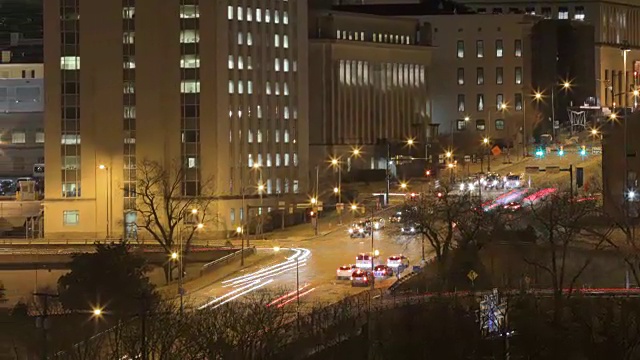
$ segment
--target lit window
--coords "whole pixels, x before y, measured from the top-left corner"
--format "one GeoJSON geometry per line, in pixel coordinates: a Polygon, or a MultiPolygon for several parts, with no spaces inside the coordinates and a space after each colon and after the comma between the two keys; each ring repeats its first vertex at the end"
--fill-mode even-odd
{"type": "Polygon", "coordinates": [[[135,119],[136,117],[136,107],[134,106],[124,106],[123,109],[123,117],[126,119],[135,119]]]}
{"type": "Polygon", "coordinates": [[[502,58],[503,56],[503,41],[501,40],[496,40],[496,57],[498,58],[502,58]]]}
{"type": "Polygon", "coordinates": [[[274,10],[274,22],[275,24],[279,24],[280,21],[279,14],[278,10],[274,10]]]}
{"type": "Polygon", "coordinates": [[[293,71],[296,72],[297,70],[297,62],[295,59],[293,62],[293,71]]]}
{"type": "Polygon", "coordinates": [[[239,6],[237,8],[237,20],[243,20],[243,8],[239,6]]]}
{"type": "Polygon", "coordinates": [[[280,39],[279,34],[274,34],[274,45],[275,47],[279,47],[280,45],[280,41],[279,41],[280,39]]]}
{"type": "Polygon", "coordinates": [[[482,67],[478,67],[477,70],[477,85],[483,85],[484,83],[484,70],[482,67]]]}
{"type": "Polygon", "coordinates": [[[257,105],[257,116],[259,119],[262,118],[262,109],[260,105],[257,105]]]}
{"type": "Polygon", "coordinates": [[[244,37],[242,32],[238,32],[237,37],[237,43],[238,45],[242,45],[243,43],[243,37],[244,37]]]}
{"type": "Polygon", "coordinates": [[[284,156],[284,165],[285,167],[289,166],[290,162],[289,153],[285,153],[284,156]]]}
{"type": "Polygon", "coordinates": [[[464,85],[464,68],[458,68],[457,71],[457,79],[458,85],[464,85]]]}
{"type": "Polygon", "coordinates": [[[252,154],[248,154],[248,167],[252,168],[254,165],[254,163],[253,159],[252,154]]]}
{"type": "Polygon", "coordinates": [[[266,23],[270,23],[271,18],[270,17],[270,13],[269,9],[265,9],[265,21],[266,23]]]}
{"type": "Polygon", "coordinates": [[[336,39],[341,39],[341,31],[339,30],[337,30],[336,39]]]}
{"type": "Polygon", "coordinates": [[[484,95],[482,94],[478,94],[477,97],[477,111],[484,111],[484,95]]]}
{"type": "Polygon", "coordinates": [[[247,35],[247,45],[250,46],[252,45],[252,34],[249,32],[247,35]]]}
{"type": "Polygon", "coordinates": [[[228,6],[228,20],[232,20],[234,17],[234,10],[233,6],[228,6]]]}
{"type": "Polygon", "coordinates": [[[514,53],[515,57],[522,57],[522,40],[515,40],[515,51],[514,53]]]}
{"type": "Polygon", "coordinates": [[[476,52],[477,58],[483,58],[484,56],[484,44],[483,40],[477,40],[476,45],[476,52]]]}
{"type": "Polygon", "coordinates": [[[198,6],[196,5],[181,5],[180,8],[180,18],[197,18],[199,17],[199,13],[198,6]]]}
{"type": "Polygon", "coordinates": [[[189,29],[185,30],[181,30],[180,35],[180,42],[183,43],[195,43],[199,42],[199,34],[197,30],[189,29]]]}
{"type": "Polygon", "coordinates": [[[568,19],[569,17],[569,15],[568,8],[564,7],[559,7],[558,12],[558,19],[568,19]]]}
{"type": "Polygon", "coordinates": [[[257,133],[257,142],[261,144],[263,139],[261,130],[258,130],[257,133]]]}
{"type": "Polygon", "coordinates": [[[191,169],[197,167],[196,163],[196,158],[194,157],[188,157],[187,160],[187,167],[191,169]]]}
{"type": "Polygon", "coordinates": [[[464,41],[462,40],[458,40],[457,43],[457,58],[464,58],[464,41]]]}
{"type": "Polygon", "coordinates": [[[244,67],[244,65],[242,56],[239,56],[238,59],[238,69],[242,70],[244,67]]]}
{"type": "Polygon", "coordinates": [[[275,95],[280,95],[280,87],[278,82],[276,82],[275,84],[274,82],[275,88],[275,95]]]}
{"type": "Polygon", "coordinates": [[[284,68],[284,72],[289,72],[289,61],[288,59],[284,59],[283,62],[284,68]]]}
{"type": "Polygon", "coordinates": [[[279,143],[280,141],[280,130],[276,129],[275,132],[275,143],[279,143]]]}
{"type": "Polygon", "coordinates": [[[135,69],[136,65],[135,64],[135,60],[134,56],[130,55],[126,55],[123,62],[123,68],[126,69],[135,69]]]}
{"type": "Polygon", "coordinates": [[[288,18],[288,14],[287,11],[283,11],[283,17],[282,15],[283,19],[283,24],[288,24],[289,20],[288,18]]]}
{"type": "Polygon", "coordinates": [[[496,107],[497,109],[501,109],[502,105],[504,102],[504,95],[502,94],[497,94],[496,97],[496,107]]]}
{"type": "Polygon", "coordinates": [[[242,94],[244,93],[243,82],[242,80],[239,80],[237,86],[238,94],[242,94]]]}
{"type": "Polygon", "coordinates": [[[122,15],[124,19],[133,19],[135,15],[135,7],[123,7],[123,11],[122,15]]]}
{"type": "Polygon", "coordinates": [[[467,121],[458,119],[456,122],[456,127],[458,131],[464,131],[466,128],[466,122],[467,121]]]}
{"type": "Polygon", "coordinates": [[[585,19],[584,6],[576,6],[575,9],[574,20],[584,21],[585,19]]]}
{"type": "Polygon", "coordinates": [[[233,94],[234,92],[234,84],[233,80],[229,80],[228,83],[228,92],[229,94],[233,94]]]}
{"type": "Polygon", "coordinates": [[[520,67],[516,67],[515,70],[515,83],[519,85],[520,84],[522,84],[522,68],[520,67]]]}
{"type": "Polygon", "coordinates": [[[298,157],[297,153],[293,153],[293,164],[294,166],[298,166],[298,157]]]}
{"type": "Polygon", "coordinates": [[[284,108],[284,119],[289,119],[290,115],[289,117],[289,109],[286,105],[284,108]]]}
{"type": "Polygon", "coordinates": [[[247,56],[247,64],[246,68],[249,70],[253,69],[252,68],[252,63],[251,59],[252,60],[251,56],[247,56]]]}
{"type": "Polygon", "coordinates": [[[253,92],[253,85],[251,80],[247,81],[247,92],[248,94],[252,94],[253,92]]]}
{"type": "Polygon", "coordinates": [[[61,144],[66,145],[76,145],[81,144],[81,138],[80,134],[63,134],[61,137],[61,144]]]}
{"type": "Polygon", "coordinates": [[[485,131],[485,120],[479,119],[477,120],[476,121],[476,130],[481,131],[485,131]]]}
{"type": "Polygon", "coordinates": [[[284,132],[284,143],[289,143],[289,131],[285,129],[284,132]]]}
{"type": "Polygon", "coordinates": [[[196,80],[182,80],[181,83],[181,93],[199,93],[200,91],[200,82],[196,80]]]}
{"type": "Polygon", "coordinates": [[[17,144],[24,144],[26,141],[26,135],[24,131],[13,131],[12,134],[12,143],[17,144]]]}
{"type": "Polygon", "coordinates": [[[503,84],[503,67],[497,67],[496,70],[496,84],[501,85],[503,84]]]}
{"type": "Polygon", "coordinates": [[[249,23],[250,22],[253,20],[252,13],[252,9],[248,7],[246,9],[246,19],[249,23]]]}
{"type": "Polygon", "coordinates": [[[199,68],[200,66],[199,56],[195,54],[183,54],[185,55],[181,55],[181,57],[180,64],[181,68],[199,68]]]}
{"type": "Polygon", "coordinates": [[[276,58],[274,64],[274,70],[277,71],[275,72],[280,71],[280,62],[278,58],[276,58]]]}
{"type": "Polygon", "coordinates": [[[288,85],[285,81],[284,86],[284,95],[287,96],[289,95],[289,90],[288,85]]]}
{"type": "Polygon", "coordinates": [[[495,122],[495,129],[498,130],[504,130],[505,126],[505,123],[503,119],[496,119],[495,122]]]}
{"type": "Polygon", "coordinates": [[[45,137],[45,133],[42,131],[38,131],[37,133],[36,131],[35,142],[38,143],[44,143],[45,137]]]}
{"type": "Polygon", "coordinates": [[[63,213],[63,225],[66,226],[71,226],[78,225],[79,223],[79,211],[77,210],[64,210],[63,213]]]}
{"type": "Polygon", "coordinates": [[[248,135],[248,140],[247,138],[248,143],[253,143],[253,132],[250,130],[249,129],[247,133],[248,135]]]}
{"type": "Polygon", "coordinates": [[[271,93],[271,86],[269,81],[267,81],[265,87],[266,85],[265,91],[267,95],[270,95],[271,93]]]}
{"type": "Polygon", "coordinates": [[[228,67],[229,69],[233,69],[235,64],[235,63],[233,55],[229,55],[228,58],[228,67]]]}
{"type": "Polygon", "coordinates": [[[80,57],[72,56],[64,56],[62,57],[61,58],[61,70],[79,70],[80,68],[80,57]]]}
{"type": "Polygon", "coordinates": [[[463,94],[458,94],[458,112],[464,112],[465,110],[465,95],[463,94]]]}
{"type": "Polygon", "coordinates": [[[289,46],[288,35],[283,35],[283,46],[284,48],[288,48],[289,46]]]}
{"type": "Polygon", "coordinates": [[[258,10],[257,8],[255,13],[256,17],[256,21],[258,22],[261,22],[262,20],[262,11],[259,7],[258,10]]]}
{"type": "Polygon", "coordinates": [[[516,93],[515,96],[515,110],[518,111],[522,111],[523,108],[522,95],[521,93],[516,93]]]}
{"type": "MultiPolygon", "coordinates": [[[[279,153],[276,153],[275,156],[275,166],[277,167],[281,166],[281,158],[279,153]]],[[[278,192],[279,190],[279,186],[278,187],[278,192]]],[[[278,184],[279,185],[279,181],[278,184]]]]}

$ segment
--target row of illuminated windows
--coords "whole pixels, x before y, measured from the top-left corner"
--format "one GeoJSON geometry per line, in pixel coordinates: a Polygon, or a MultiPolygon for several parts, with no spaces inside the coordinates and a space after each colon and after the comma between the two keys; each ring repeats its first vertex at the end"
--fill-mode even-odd
{"type": "MultiPolygon", "coordinates": [[[[496,94],[496,104],[495,108],[487,108],[485,102],[485,98],[484,94],[477,94],[476,99],[476,110],[479,112],[487,110],[490,111],[495,110],[502,111],[503,104],[506,105],[508,110],[509,108],[508,104],[505,101],[504,94],[496,94]]],[[[458,94],[457,98],[457,102],[458,112],[467,112],[466,102],[466,98],[464,94],[458,94]]],[[[523,107],[523,99],[521,93],[516,93],[514,96],[515,99],[513,107],[516,111],[522,111],[523,107]]]]}
{"type": "Polygon", "coordinates": [[[273,10],[273,18],[272,20],[270,9],[264,9],[264,19],[263,16],[263,12],[261,8],[255,8],[255,18],[254,16],[253,9],[247,6],[246,11],[243,7],[239,6],[235,8],[232,6],[228,6],[228,20],[233,20],[234,18],[239,21],[245,20],[249,22],[255,21],[259,23],[264,21],[266,23],[270,23],[273,19],[273,23],[278,24],[282,21],[283,24],[288,24],[289,22],[288,11],[282,11],[282,19],[278,10],[273,10]]]}
{"type": "Polygon", "coordinates": [[[371,64],[365,61],[340,60],[339,65],[339,80],[341,84],[352,85],[374,85],[374,74],[379,73],[381,82],[383,87],[390,86],[406,86],[408,85],[416,87],[425,84],[425,67],[422,65],[389,63],[377,65],[371,64]]]}
{"type": "Polygon", "coordinates": [[[78,56],[62,56],[60,59],[60,66],[61,70],[79,70],[80,68],[80,57],[78,56]]]}
{"type": "MultiPolygon", "coordinates": [[[[247,31],[246,35],[242,32],[237,32],[237,45],[243,45],[246,43],[247,46],[252,46],[253,42],[252,33],[247,31]]],[[[274,39],[273,43],[276,48],[281,46],[284,48],[289,48],[289,39],[288,35],[274,34],[274,39]],[[281,41],[282,38],[282,43],[281,41]]]]}
{"type": "Polygon", "coordinates": [[[294,166],[298,166],[298,157],[297,153],[293,153],[291,157],[289,153],[282,154],[282,158],[280,153],[276,153],[273,158],[275,162],[272,162],[272,157],[270,153],[267,153],[264,157],[265,161],[263,164],[263,155],[259,154],[254,158],[253,154],[248,154],[248,161],[247,163],[248,167],[252,168],[256,165],[260,167],[264,166],[269,167],[273,166],[278,167],[282,166],[287,167],[292,165],[294,166]]]}
{"type": "MultiPolygon", "coordinates": [[[[232,69],[236,68],[241,70],[245,68],[245,61],[244,61],[242,56],[238,56],[235,60],[234,55],[229,55],[228,58],[228,69],[232,69]]],[[[252,60],[251,56],[247,56],[246,59],[246,69],[251,70],[252,68],[252,60]]]]}
{"type": "MultiPolygon", "coordinates": [[[[475,127],[477,131],[487,131],[486,125],[486,121],[483,119],[476,119],[475,122],[475,127]]],[[[456,122],[456,129],[459,131],[463,131],[467,129],[468,120],[458,119],[456,122]]],[[[505,129],[505,119],[495,119],[494,122],[494,130],[500,131],[505,129]]]]}
{"type": "MultiPolygon", "coordinates": [[[[407,35],[384,34],[380,33],[373,33],[371,38],[373,42],[403,44],[411,44],[411,36],[407,35]]],[[[336,39],[341,40],[350,40],[363,41],[367,40],[365,37],[365,32],[356,32],[341,30],[336,30],[336,39]]]]}
{"type": "MultiPolygon", "coordinates": [[[[285,119],[289,119],[290,117],[290,111],[288,106],[283,106],[282,109],[282,113],[285,119]]],[[[230,109],[229,113],[229,117],[232,118],[236,113],[238,118],[242,118],[243,114],[242,110],[237,110],[237,113],[230,109]]],[[[259,104],[256,108],[257,118],[262,118],[262,108],[259,104]]],[[[293,119],[297,119],[298,117],[297,109],[294,108],[292,111],[293,119]]],[[[280,113],[280,111],[276,105],[275,109],[275,113],[276,115],[280,113]]],[[[248,113],[251,114],[251,110],[249,110],[248,113]]],[[[230,137],[231,139],[231,134],[230,137]]]]}
{"type": "MultiPolygon", "coordinates": [[[[485,81],[484,68],[479,66],[476,70],[476,85],[484,85],[485,81]]],[[[523,74],[522,67],[514,67],[514,80],[515,84],[520,85],[523,81],[523,74]]],[[[497,85],[502,85],[504,82],[504,67],[496,67],[496,78],[495,80],[497,85]]],[[[457,68],[457,81],[458,85],[465,85],[465,73],[464,68],[457,68]]]]}
{"type": "MultiPolygon", "coordinates": [[[[11,143],[16,144],[26,144],[27,142],[27,135],[26,131],[22,130],[14,130],[12,131],[11,132],[11,143]]],[[[42,130],[38,130],[35,134],[34,142],[39,144],[44,143],[44,133],[42,130]]]]}
{"type": "MultiPolygon", "coordinates": [[[[255,139],[257,143],[262,143],[263,141],[263,135],[261,130],[257,130],[255,135],[255,139]]],[[[290,138],[289,131],[290,130],[286,129],[283,132],[283,139],[282,139],[284,143],[290,143],[290,138]]],[[[249,143],[253,143],[254,141],[254,134],[252,130],[248,130],[247,137],[247,142],[249,143]]],[[[274,132],[274,137],[275,143],[280,143],[280,131],[281,130],[277,129],[274,132]]]]}
{"type": "MultiPolygon", "coordinates": [[[[485,54],[485,49],[484,40],[476,40],[476,58],[484,58],[485,54]]],[[[503,40],[495,40],[495,52],[496,58],[502,58],[504,55],[504,45],[503,40]]],[[[464,40],[458,40],[456,49],[457,53],[456,56],[461,59],[465,57],[465,45],[464,40]]],[[[515,57],[522,57],[522,40],[516,39],[514,42],[514,51],[513,53],[515,57]]]]}
{"type": "MultiPolygon", "coordinates": [[[[199,18],[199,10],[197,5],[180,5],[180,18],[199,18]]],[[[135,7],[131,6],[127,6],[122,8],[122,15],[123,19],[135,19],[135,7]]]]}
{"type": "MultiPolygon", "coordinates": [[[[553,18],[553,11],[551,7],[541,7],[539,12],[537,12],[535,7],[530,6],[523,9],[512,7],[508,8],[508,13],[517,14],[525,14],[534,15],[538,14],[547,19],[553,18]]],[[[584,6],[574,6],[573,19],[581,21],[585,20],[585,10],[584,6]]],[[[557,8],[557,19],[570,19],[570,11],[568,6],[561,6],[557,8]]],[[[495,7],[490,10],[494,14],[502,14],[504,10],[500,7],[495,7]]],[[[480,14],[484,14],[488,12],[487,8],[479,8],[475,11],[480,14]]]]}
{"type": "MultiPolygon", "coordinates": [[[[228,93],[231,94],[237,93],[238,94],[244,94],[245,92],[248,94],[253,94],[253,83],[250,79],[246,81],[246,88],[243,80],[234,81],[229,79],[228,86],[228,93]]],[[[275,82],[273,88],[273,93],[271,83],[267,81],[265,87],[265,93],[270,96],[272,93],[276,95],[281,95],[280,84],[281,83],[275,82]]],[[[284,81],[282,88],[282,95],[289,96],[289,89],[288,84],[284,81]]]]}

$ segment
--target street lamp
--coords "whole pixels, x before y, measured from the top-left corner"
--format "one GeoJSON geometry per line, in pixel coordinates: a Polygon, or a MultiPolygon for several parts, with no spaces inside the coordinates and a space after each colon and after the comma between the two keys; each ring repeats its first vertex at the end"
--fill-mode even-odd
{"type": "Polygon", "coordinates": [[[103,313],[102,309],[98,308],[94,308],[92,311],[92,315],[95,317],[101,317],[102,315],[102,311],[103,313]]]}
{"type": "Polygon", "coordinates": [[[490,144],[490,140],[488,137],[484,137],[483,139],[483,143],[486,147],[487,145],[487,151],[488,157],[487,155],[488,161],[487,172],[490,172],[491,170],[490,164],[491,164],[490,144]]]}
{"type": "MultiPolygon", "coordinates": [[[[103,164],[98,165],[98,169],[106,171],[106,183],[105,192],[106,196],[105,200],[106,206],[106,228],[107,238],[111,238],[111,228],[110,224],[111,212],[110,214],[112,208],[111,203],[111,169],[107,166],[103,164]]],[[[97,184],[96,187],[97,189],[97,184]]]]}
{"type": "Polygon", "coordinates": [[[447,158],[451,158],[453,154],[452,153],[451,151],[447,151],[445,154],[446,159],[447,158]]]}
{"type": "Polygon", "coordinates": [[[171,255],[171,259],[173,260],[177,260],[179,255],[178,254],[177,252],[172,252],[171,255]]]}
{"type": "Polygon", "coordinates": [[[317,199],[314,197],[313,196],[310,200],[311,205],[312,204],[316,204],[317,203],[317,199]]]}
{"type": "MultiPolygon", "coordinates": [[[[332,167],[337,168],[338,174],[338,183],[337,187],[334,187],[334,192],[337,196],[337,203],[340,204],[342,203],[341,194],[341,180],[342,166],[340,161],[339,158],[332,158],[330,161],[332,167]]],[[[340,212],[339,223],[342,224],[342,217],[340,212]]],[[[354,153],[356,150],[358,149],[354,149],[354,153]]]]}

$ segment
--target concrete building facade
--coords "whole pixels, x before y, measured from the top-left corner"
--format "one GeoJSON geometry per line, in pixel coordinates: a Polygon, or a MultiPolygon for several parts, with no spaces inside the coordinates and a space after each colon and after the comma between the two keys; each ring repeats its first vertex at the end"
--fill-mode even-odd
{"type": "Polygon", "coordinates": [[[248,217],[240,199],[246,197],[246,205],[257,204],[258,178],[264,182],[265,207],[276,206],[276,197],[293,200],[306,192],[308,184],[307,6],[304,0],[251,1],[145,0],[102,1],[96,0],[51,0],[44,3],[46,102],[45,114],[46,154],[45,233],[47,237],[144,237],[136,232],[135,221],[137,166],[142,160],[154,160],[168,167],[177,164],[183,168],[182,196],[213,196],[216,200],[208,212],[217,214],[218,222],[205,224],[206,232],[229,232],[248,217]],[[205,191],[201,185],[212,179],[213,188],[205,191]]]}
{"type": "Polygon", "coordinates": [[[363,14],[324,11],[311,14],[309,25],[310,69],[314,69],[310,76],[311,89],[310,106],[310,163],[325,168],[330,158],[341,158],[347,171],[353,168],[364,169],[386,169],[386,151],[379,151],[381,142],[403,143],[412,138],[418,149],[426,143],[427,129],[431,119],[431,106],[429,80],[432,49],[426,40],[419,37],[419,27],[416,20],[393,18],[363,14]],[[353,153],[354,149],[360,150],[356,157],[353,153]]]}
{"type": "Polygon", "coordinates": [[[35,176],[39,177],[43,175],[40,171],[33,172],[39,168],[36,164],[44,164],[44,94],[42,72],[43,64],[0,64],[0,177],[16,177],[35,176]]]}

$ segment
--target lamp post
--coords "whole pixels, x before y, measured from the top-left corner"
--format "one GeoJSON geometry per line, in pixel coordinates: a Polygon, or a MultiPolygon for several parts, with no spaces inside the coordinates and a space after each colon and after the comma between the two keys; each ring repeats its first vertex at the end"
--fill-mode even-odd
{"type": "Polygon", "coordinates": [[[178,246],[179,248],[177,253],[175,252],[171,254],[171,258],[175,261],[177,260],[179,268],[179,286],[178,291],[180,299],[180,314],[182,315],[184,311],[184,305],[183,298],[185,292],[183,286],[183,281],[184,265],[183,260],[184,256],[183,239],[184,235],[183,233],[188,226],[192,226],[192,236],[194,231],[201,229],[205,226],[201,223],[197,222],[198,209],[190,209],[190,213],[192,217],[192,221],[187,222],[185,214],[182,215],[181,223],[181,227],[179,227],[178,236],[178,246]]]}
{"type": "Polygon", "coordinates": [[[486,138],[483,138],[483,144],[487,147],[487,151],[488,157],[487,155],[488,161],[487,168],[487,172],[490,172],[491,170],[491,165],[490,146],[490,140],[488,137],[484,137],[486,138]]]}
{"type": "MultiPolygon", "coordinates": [[[[627,189],[629,185],[628,182],[628,140],[627,131],[628,133],[627,103],[628,97],[625,93],[628,91],[627,84],[627,54],[630,50],[630,47],[627,41],[623,41],[622,45],[620,49],[622,53],[623,61],[624,94],[625,98],[624,105],[624,127],[623,132],[624,140],[623,138],[624,158],[624,171],[623,175],[624,181],[624,188],[622,189],[627,189]]],[[[624,201],[625,212],[627,217],[629,216],[629,202],[627,197],[623,197],[624,201]]],[[[621,103],[622,106],[622,100],[621,103]]]]}
{"type": "MultiPolygon", "coordinates": [[[[338,174],[338,182],[337,187],[334,187],[334,194],[336,194],[337,198],[337,203],[341,204],[342,203],[341,192],[341,181],[342,165],[339,159],[340,158],[332,158],[331,161],[331,166],[335,168],[337,168],[338,174]]],[[[342,213],[340,212],[339,220],[339,224],[342,224],[342,213]]]]}
{"type": "Polygon", "coordinates": [[[258,212],[258,227],[256,232],[256,236],[258,236],[258,234],[262,234],[263,223],[262,218],[263,218],[262,214],[263,208],[263,198],[264,186],[262,176],[262,168],[260,163],[254,163],[253,168],[257,171],[258,171],[259,176],[258,183],[258,189],[260,201],[260,206],[258,212]]]}
{"type": "Polygon", "coordinates": [[[106,177],[105,175],[106,183],[105,192],[106,196],[105,200],[106,204],[106,238],[111,238],[111,210],[112,212],[111,199],[111,170],[107,165],[101,164],[97,167],[101,170],[106,170],[106,177]]]}

